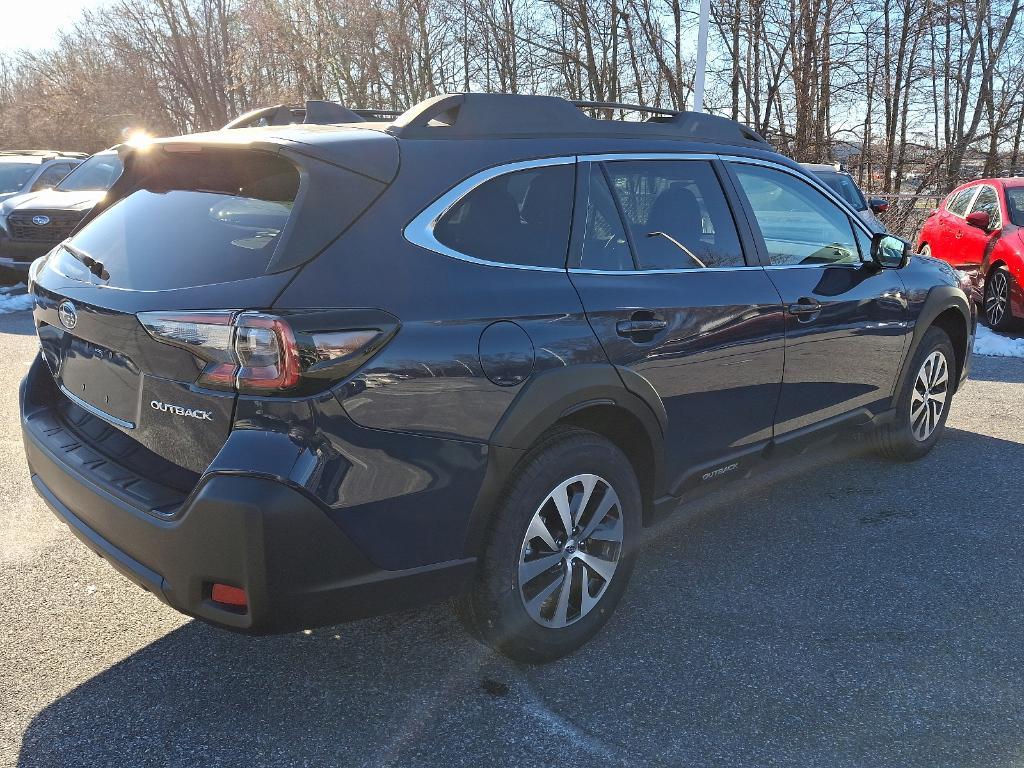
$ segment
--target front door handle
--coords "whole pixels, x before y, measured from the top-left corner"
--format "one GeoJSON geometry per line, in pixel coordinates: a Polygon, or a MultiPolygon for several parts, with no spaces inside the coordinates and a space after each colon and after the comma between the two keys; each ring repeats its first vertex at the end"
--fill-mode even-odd
{"type": "Polygon", "coordinates": [[[621,321],[616,324],[616,329],[619,334],[625,336],[654,333],[667,327],[667,321],[654,318],[652,319],[633,319],[626,321],[621,321]]]}
{"type": "Polygon", "coordinates": [[[788,313],[796,315],[809,315],[819,313],[823,307],[817,300],[805,297],[798,300],[798,302],[788,306],[788,313]]]}

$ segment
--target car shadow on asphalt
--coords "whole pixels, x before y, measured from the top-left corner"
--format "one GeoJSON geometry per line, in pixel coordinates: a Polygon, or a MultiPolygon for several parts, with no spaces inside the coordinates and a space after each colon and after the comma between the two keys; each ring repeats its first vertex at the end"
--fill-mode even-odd
{"type": "Polygon", "coordinates": [[[969,380],[986,381],[1017,384],[1024,383],[1024,358],[1017,358],[995,357],[983,355],[973,355],[971,362],[969,380]]]}
{"type": "Polygon", "coordinates": [[[892,464],[865,455],[859,443],[811,449],[800,461],[698,502],[693,510],[654,529],[621,608],[603,632],[575,656],[541,667],[520,667],[494,655],[463,634],[447,605],[286,636],[249,638],[190,622],[87,681],[37,714],[23,738],[18,766],[511,765],[1010,765],[1024,751],[1024,575],[1018,475],[988,472],[994,464],[1024,467],[1024,444],[950,428],[934,452],[915,464],[892,464]]]}

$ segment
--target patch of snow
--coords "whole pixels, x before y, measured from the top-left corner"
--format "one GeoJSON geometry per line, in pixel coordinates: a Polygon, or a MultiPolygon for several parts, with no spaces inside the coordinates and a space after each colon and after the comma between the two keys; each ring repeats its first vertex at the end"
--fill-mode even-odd
{"type": "Polygon", "coordinates": [[[33,304],[32,297],[26,293],[14,295],[6,293],[0,293],[0,314],[27,310],[31,309],[33,304]]]}
{"type": "Polygon", "coordinates": [[[986,326],[979,324],[973,350],[975,354],[993,356],[1024,358],[1024,338],[1014,338],[998,334],[986,326]]]}

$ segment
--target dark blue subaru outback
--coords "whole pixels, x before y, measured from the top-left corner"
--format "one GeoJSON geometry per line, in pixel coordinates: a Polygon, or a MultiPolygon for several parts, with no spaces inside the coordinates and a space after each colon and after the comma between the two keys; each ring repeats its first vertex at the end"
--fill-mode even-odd
{"type": "Polygon", "coordinates": [[[927,454],[942,434],[953,394],[966,376],[976,319],[955,273],[934,259],[910,257],[904,241],[871,231],[838,198],[742,125],[705,114],[655,112],[643,123],[590,118],[575,104],[553,97],[459,94],[428,99],[394,120],[260,127],[163,140],[124,152],[125,172],[75,234],[32,268],[31,289],[41,351],[20,389],[24,442],[35,488],[81,539],[125,575],[181,612],[248,633],[290,631],[458,597],[459,613],[478,636],[514,658],[543,662],[574,650],[600,629],[626,590],[642,529],[694,495],[746,475],[840,430],[866,430],[883,456],[905,461],[927,454]]]}

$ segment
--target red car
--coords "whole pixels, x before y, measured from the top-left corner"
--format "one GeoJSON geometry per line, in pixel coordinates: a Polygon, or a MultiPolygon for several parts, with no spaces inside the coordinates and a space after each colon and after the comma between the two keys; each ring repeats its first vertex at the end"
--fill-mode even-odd
{"type": "Polygon", "coordinates": [[[920,253],[941,259],[966,272],[980,274],[982,286],[980,296],[988,323],[993,329],[1006,330],[1024,317],[1024,198],[1024,177],[974,181],[956,188],[947,196],[941,207],[931,213],[922,228],[917,245],[920,253]]]}

